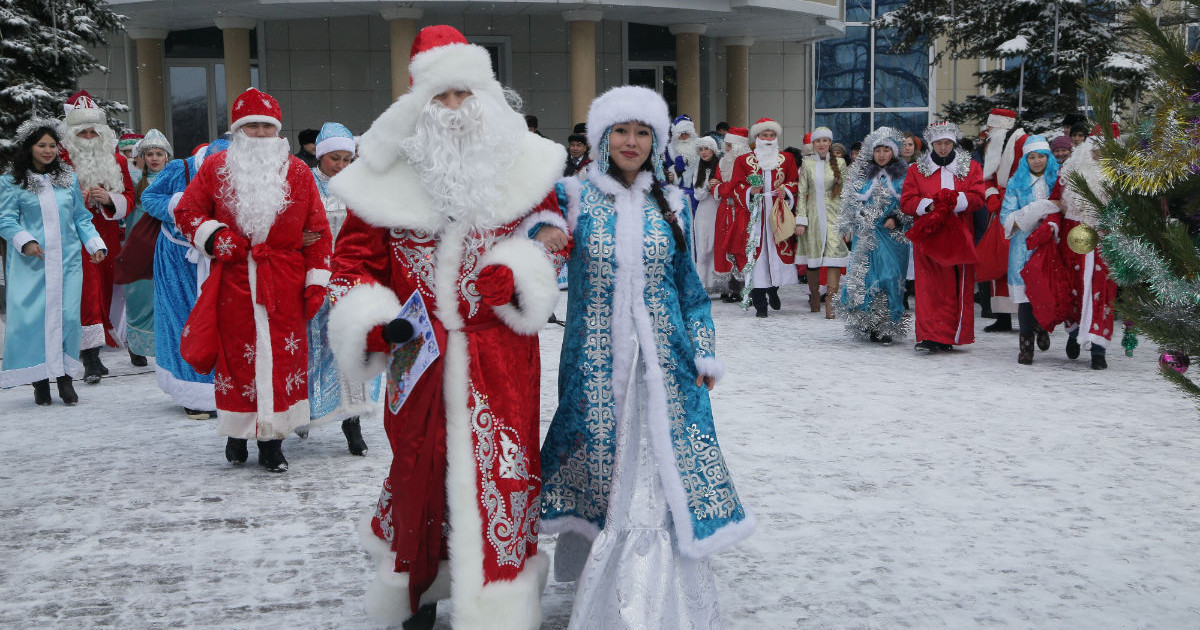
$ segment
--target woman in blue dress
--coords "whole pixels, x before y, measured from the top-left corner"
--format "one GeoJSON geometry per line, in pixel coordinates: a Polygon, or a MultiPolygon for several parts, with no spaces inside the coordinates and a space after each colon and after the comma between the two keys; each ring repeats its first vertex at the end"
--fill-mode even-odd
{"type": "Polygon", "coordinates": [[[908,267],[909,245],[904,235],[912,218],[900,212],[900,197],[908,167],[899,154],[905,138],[900,132],[889,127],[881,127],[864,139],[862,150],[849,170],[847,184],[842,193],[842,207],[839,232],[851,234],[853,239],[846,277],[840,296],[847,331],[856,336],[887,345],[906,334],[907,323],[904,302],[905,279],[908,267]]]}
{"type": "Polygon", "coordinates": [[[34,118],[20,125],[15,140],[18,146],[11,170],[0,179],[0,236],[9,243],[5,272],[7,287],[7,315],[2,366],[0,370],[0,388],[33,383],[36,405],[51,405],[49,379],[55,378],[61,400],[71,406],[79,401],[71,380],[83,376],[83,367],[79,360],[81,333],[80,308],[83,272],[82,249],[86,248],[93,263],[103,260],[108,250],[93,226],[74,172],[59,158],[59,143],[64,131],[58,121],[34,118]]]}
{"type": "MultiPolygon", "coordinates": [[[[133,365],[139,367],[147,366],[146,356],[155,356],[154,301],[154,279],[137,280],[124,286],[126,320],[125,325],[125,342],[133,365]]],[[[143,193],[155,180],[170,160],[173,152],[171,145],[163,133],[156,129],[150,129],[134,147],[134,156],[142,160],[145,167],[138,172],[134,183],[137,203],[134,209],[125,220],[128,229],[132,229],[147,212],[141,198],[143,193]]],[[[126,247],[134,245],[127,241],[126,247]]]]}
{"type": "MultiPolygon", "coordinates": [[[[665,184],[660,154],[670,121],[665,101],[651,89],[626,86],[612,89],[592,102],[587,123],[589,138],[599,155],[580,178],[563,181],[567,220],[547,221],[571,232],[567,316],[559,373],[559,405],[542,447],[542,532],[560,534],[555,559],[557,580],[579,580],[570,629],[653,628],[719,628],[715,581],[707,558],[741,540],[753,531],[753,518],[740,502],[716,438],[708,392],[724,370],[715,355],[715,333],[707,294],[696,273],[688,248],[689,214],[681,189],[665,184]]],[[[557,243],[539,232],[537,237],[554,249],[557,243]]]]}

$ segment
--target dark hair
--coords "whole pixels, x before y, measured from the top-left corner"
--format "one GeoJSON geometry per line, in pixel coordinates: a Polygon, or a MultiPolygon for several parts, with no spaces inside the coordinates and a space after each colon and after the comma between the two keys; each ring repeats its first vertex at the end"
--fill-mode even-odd
{"type": "Polygon", "coordinates": [[[726,121],[722,121],[716,124],[716,128],[717,132],[722,133],[726,132],[730,129],[730,125],[726,121]]]}
{"type": "Polygon", "coordinates": [[[586,135],[578,133],[573,133],[568,136],[568,143],[575,142],[579,142],[587,146],[588,142],[586,135]]]}
{"type": "Polygon", "coordinates": [[[312,129],[305,129],[298,133],[299,144],[303,145],[311,143],[315,143],[319,134],[318,130],[312,129]]]}
{"type": "Polygon", "coordinates": [[[850,152],[858,151],[862,151],[863,143],[860,141],[853,143],[850,147],[850,152]]]}
{"type": "Polygon", "coordinates": [[[677,215],[670,207],[666,199],[660,181],[654,180],[651,187],[651,194],[655,201],[663,218],[670,227],[672,232],[677,249],[682,252],[687,252],[687,243],[679,223],[677,215]]]}
{"type": "Polygon", "coordinates": [[[795,162],[798,166],[801,164],[803,156],[802,152],[796,147],[789,146],[789,147],[782,149],[781,153],[782,152],[791,154],[795,162]]]}
{"type": "Polygon", "coordinates": [[[538,120],[537,116],[533,115],[525,115],[525,120],[527,127],[538,128],[538,120]]]}
{"type": "Polygon", "coordinates": [[[1081,114],[1077,112],[1073,112],[1066,114],[1061,123],[1063,127],[1068,127],[1073,129],[1075,124],[1082,123],[1086,123],[1086,118],[1081,114]]]}
{"type": "Polygon", "coordinates": [[[572,133],[577,134],[586,135],[587,131],[587,126],[585,122],[580,123],[576,123],[573,128],[572,133]]]}
{"type": "Polygon", "coordinates": [[[1073,124],[1070,129],[1070,135],[1072,136],[1078,133],[1082,133],[1086,136],[1090,133],[1090,129],[1087,123],[1081,121],[1073,124]]]}
{"type": "Polygon", "coordinates": [[[958,143],[959,147],[971,154],[975,149],[975,143],[971,139],[967,138],[962,138],[958,143]]]}
{"type": "MultiPolygon", "coordinates": [[[[28,180],[30,171],[34,170],[32,155],[32,149],[44,136],[49,135],[60,145],[62,140],[56,128],[46,125],[34,129],[19,146],[13,158],[11,174],[17,185],[28,190],[28,180]]],[[[47,167],[44,173],[53,176],[64,171],[64,164],[57,154],[55,158],[47,167]]]]}
{"type": "Polygon", "coordinates": [[[696,174],[693,184],[699,182],[700,186],[707,188],[707,182],[716,176],[716,171],[719,164],[719,157],[717,152],[713,152],[713,157],[708,160],[700,160],[697,166],[696,174]]]}

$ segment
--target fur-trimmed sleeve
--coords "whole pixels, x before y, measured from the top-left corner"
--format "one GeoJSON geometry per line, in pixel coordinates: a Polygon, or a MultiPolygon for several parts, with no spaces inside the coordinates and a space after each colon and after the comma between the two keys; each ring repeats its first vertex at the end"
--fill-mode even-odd
{"type": "Polygon", "coordinates": [[[547,253],[540,243],[525,238],[522,231],[517,235],[501,241],[488,250],[480,262],[479,269],[492,265],[503,265],[512,271],[516,298],[508,304],[492,307],[498,317],[515,332],[527,335],[535,335],[545,325],[559,298],[556,270],[547,253]]]}
{"type": "MultiPolygon", "coordinates": [[[[724,372],[723,363],[716,357],[715,330],[711,315],[711,301],[697,274],[690,251],[677,249],[673,259],[673,266],[681,314],[693,348],[693,359],[697,374],[720,380],[724,372]]],[[[687,219],[690,215],[687,201],[679,188],[671,186],[664,189],[668,204],[680,219],[680,225],[684,232],[686,241],[690,241],[690,223],[687,219]]]]}

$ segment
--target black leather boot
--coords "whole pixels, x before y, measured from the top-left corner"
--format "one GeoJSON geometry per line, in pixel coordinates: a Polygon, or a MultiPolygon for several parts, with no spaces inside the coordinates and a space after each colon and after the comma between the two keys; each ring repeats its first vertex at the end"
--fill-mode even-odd
{"type": "Polygon", "coordinates": [[[342,430],[346,438],[349,450],[352,455],[363,456],[368,449],[361,433],[360,419],[356,417],[345,419],[342,423],[342,430]]]}
{"type": "Polygon", "coordinates": [[[758,318],[765,318],[768,316],[767,311],[767,289],[755,288],[750,291],[751,300],[758,318]]]}
{"type": "Polygon", "coordinates": [[[284,457],[281,446],[283,440],[276,440],[262,441],[258,441],[259,453],[259,463],[270,472],[281,473],[288,471],[288,463],[284,457]]]}
{"type": "Polygon", "coordinates": [[[984,328],[984,332],[1011,332],[1013,329],[1011,315],[1010,313],[995,313],[995,321],[984,328]]]}
{"type": "Polygon", "coordinates": [[[65,405],[73,405],[77,404],[79,399],[77,394],[73,387],[73,379],[68,375],[63,375],[56,378],[57,387],[60,398],[65,405]]]}
{"type": "Polygon", "coordinates": [[[226,446],[225,453],[228,462],[236,464],[244,464],[248,457],[247,439],[243,439],[228,437],[226,446]]]}
{"type": "Polygon", "coordinates": [[[778,287],[771,287],[766,290],[769,305],[771,309],[777,311],[781,309],[781,302],[778,293],[778,287]]]}
{"type": "Polygon", "coordinates": [[[84,380],[86,384],[93,385],[99,383],[103,374],[98,356],[99,352],[99,347],[80,351],[80,360],[84,368],[84,380]]]}
{"type": "Polygon", "coordinates": [[[146,356],[136,354],[130,350],[129,353],[131,364],[136,367],[144,367],[148,364],[146,356]]]}
{"type": "Polygon", "coordinates": [[[402,624],[403,630],[433,630],[436,620],[436,603],[421,606],[416,613],[402,624]]]}
{"type": "Polygon", "coordinates": [[[43,379],[32,384],[35,396],[35,404],[39,406],[48,406],[52,404],[48,379],[43,379]]]}
{"type": "Polygon", "coordinates": [[[1066,343],[1065,349],[1067,357],[1073,360],[1078,358],[1080,354],[1081,348],[1078,342],[1078,330],[1074,333],[1070,334],[1066,343]]]}

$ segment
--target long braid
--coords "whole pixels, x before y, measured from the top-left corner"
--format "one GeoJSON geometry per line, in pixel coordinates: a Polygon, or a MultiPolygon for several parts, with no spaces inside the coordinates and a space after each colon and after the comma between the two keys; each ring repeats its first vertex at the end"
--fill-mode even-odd
{"type": "Polygon", "coordinates": [[[671,228],[677,249],[681,251],[687,251],[687,243],[675,212],[670,208],[660,183],[656,179],[653,183],[650,191],[658,207],[663,218],[671,228]]]}
{"type": "Polygon", "coordinates": [[[829,158],[830,164],[834,174],[834,184],[830,195],[835,199],[839,198],[842,192],[843,180],[840,163],[840,158],[836,157],[831,152],[828,154],[829,158]]]}

